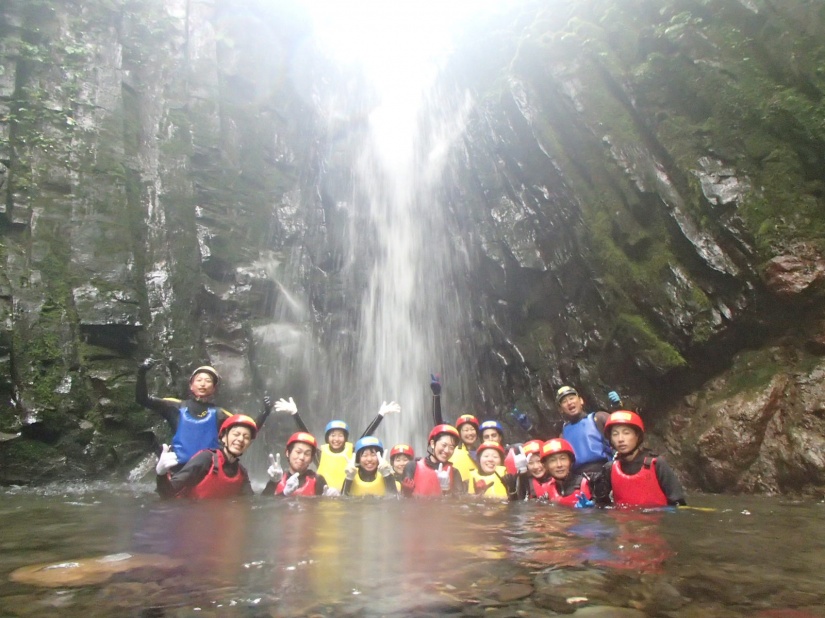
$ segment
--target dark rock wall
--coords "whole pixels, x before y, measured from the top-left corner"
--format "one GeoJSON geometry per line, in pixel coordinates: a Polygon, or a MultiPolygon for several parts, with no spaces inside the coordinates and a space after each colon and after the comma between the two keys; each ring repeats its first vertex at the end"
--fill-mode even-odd
{"type": "MultiPolygon", "coordinates": [[[[823,205],[825,13],[818,1],[563,1],[522,3],[468,23],[443,77],[445,89],[469,91],[475,104],[441,189],[450,208],[444,222],[465,260],[453,275],[469,290],[469,313],[461,316],[462,356],[473,386],[450,393],[450,416],[460,408],[504,417],[515,404],[549,435],[557,419],[551,394],[561,383],[574,383],[596,407],[614,387],[642,412],[693,486],[713,490],[784,491],[823,486],[821,419],[815,388],[823,349],[823,205]]],[[[350,152],[338,145],[364,119],[324,117],[322,103],[349,81],[314,53],[306,17],[288,2],[166,0],[8,1],[0,9],[0,168],[3,266],[0,287],[0,481],[16,482],[128,469],[164,437],[161,428],[132,402],[135,360],[151,354],[165,361],[153,373],[152,391],[182,395],[189,369],[203,361],[220,365],[227,378],[223,395],[235,408],[253,410],[263,390],[285,384],[308,385],[285,374],[290,347],[316,349],[320,358],[333,340],[354,329],[357,296],[343,273],[349,214],[335,205],[347,199],[350,152]]]]}

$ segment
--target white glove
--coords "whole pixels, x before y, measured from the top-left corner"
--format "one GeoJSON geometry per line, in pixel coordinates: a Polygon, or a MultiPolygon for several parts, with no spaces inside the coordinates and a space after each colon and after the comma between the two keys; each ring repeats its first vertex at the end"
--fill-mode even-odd
{"type": "Polygon", "coordinates": [[[440,463],[438,469],[436,473],[439,483],[440,487],[442,491],[449,491],[450,487],[450,469],[443,470],[443,464],[440,463]]]}
{"type": "Polygon", "coordinates": [[[323,491],[322,495],[328,497],[338,497],[341,495],[340,491],[332,487],[328,486],[323,490],[323,491]]]}
{"type": "Polygon", "coordinates": [[[383,401],[379,411],[379,415],[384,416],[389,413],[400,413],[401,409],[400,404],[393,401],[388,403],[383,401]]]}
{"type": "Polygon", "coordinates": [[[295,472],[292,476],[290,476],[287,480],[284,486],[283,493],[284,496],[288,496],[295,492],[298,487],[299,483],[299,473],[295,472]]]}
{"type": "Polygon", "coordinates": [[[297,406],[291,396],[288,401],[282,398],[275,403],[274,408],[276,412],[287,412],[292,415],[297,414],[297,406]]]}
{"type": "Polygon", "coordinates": [[[382,453],[378,452],[377,456],[378,458],[378,466],[377,471],[384,477],[388,477],[394,473],[393,469],[390,463],[384,458],[382,453]]]}
{"type": "Polygon", "coordinates": [[[345,468],[345,474],[346,480],[350,481],[354,480],[357,469],[355,463],[355,456],[347,460],[347,464],[345,468]]]}
{"type": "Polygon", "coordinates": [[[157,475],[162,476],[168,473],[169,470],[179,464],[177,456],[168,444],[163,444],[162,448],[162,452],[159,457],[156,467],[156,471],[157,475]]]}
{"type": "Polygon", "coordinates": [[[283,470],[280,464],[280,452],[277,456],[273,456],[270,452],[269,459],[270,465],[267,470],[267,473],[274,482],[279,482],[283,476],[283,470]]]}
{"type": "Polygon", "coordinates": [[[518,446],[514,452],[514,456],[513,461],[518,473],[523,473],[527,471],[527,458],[524,454],[521,446],[518,446]]]}

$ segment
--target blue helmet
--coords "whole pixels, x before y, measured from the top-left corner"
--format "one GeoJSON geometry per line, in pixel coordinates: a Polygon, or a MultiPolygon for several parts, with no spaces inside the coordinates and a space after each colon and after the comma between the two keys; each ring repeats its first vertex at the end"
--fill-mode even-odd
{"type": "Polygon", "coordinates": [[[372,436],[364,436],[357,441],[354,446],[355,458],[357,464],[360,460],[361,451],[367,448],[373,448],[383,454],[384,448],[380,439],[372,436]]]}
{"type": "Polygon", "coordinates": [[[341,420],[332,420],[326,425],[325,430],[324,436],[326,441],[328,438],[329,432],[335,429],[339,429],[345,432],[345,439],[347,439],[349,435],[350,431],[349,427],[347,423],[341,420]]]}
{"type": "Polygon", "coordinates": [[[488,420],[481,423],[479,427],[479,433],[482,434],[487,429],[493,429],[497,431],[501,437],[502,441],[504,438],[504,431],[503,427],[499,421],[495,420],[488,420]]]}

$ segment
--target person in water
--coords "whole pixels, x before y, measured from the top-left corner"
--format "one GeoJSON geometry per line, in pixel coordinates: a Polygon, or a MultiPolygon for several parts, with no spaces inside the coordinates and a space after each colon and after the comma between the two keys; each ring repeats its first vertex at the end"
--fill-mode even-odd
{"type": "Polygon", "coordinates": [[[280,464],[280,454],[275,457],[270,453],[270,465],[267,471],[270,479],[263,491],[262,495],[268,496],[285,497],[294,496],[302,497],[311,496],[327,496],[334,497],[341,494],[337,489],[329,486],[324,477],[309,468],[315,456],[318,447],[316,438],[307,432],[296,432],[287,441],[285,452],[287,457],[288,470],[286,475],[280,464]]]}
{"type": "Polygon", "coordinates": [[[398,492],[392,466],[383,456],[384,450],[383,444],[377,437],[367,436],[358,440],[354,447],[354,458],[348,463],[345,473],[346,479],[343,486],[342,496],[372,496],[397,495],[398,492]]]}
{"type": "MultiPolygon", "coordinates": [[[[157,475],[162,476],[180,469],[197,452],[204,449],[215,449],[220,447],[218,434],[223,422],[233,414],[216,405],[213,401],[220,383],[220,376],[213,367],[204,365],[194,369],[189,380],[190,397],[185,401],[169,398],[160,399],[148,395],[146,377],[148,372],[157,362],[152,359],[147,359],[138,366],[135,395],[137,403],[160,414],[168,423],[174,433],[171,446],[164,444],[156,469],[157,475]]],[[[263,399],[263,412],[255,421],[258,429],[262,427],[272,408],[271,399],[266,395],[263,399]]]]}
{"type": "Polygon", "coordinates": [[[498,442],[490,441],[481,443],[476,451],[478,462],[478,469],[471,472],[469,483],[469,493],[477,495],[485,499],[496,500],[517,500],[516,485],[516,477],[508,473],[504,465],[505,450],[498,442]]]}
{"type": "Polygon", "coordinates": [[[505,445],[505,433],[502,424],[496,420],[488,420],[480,423],[481,438],[482,442],[495,442],[501,445],[505,452],[504,463],[508,473],[514,476],[520,475],[527,471],[527,460],[519,443],[513,446],[505,445]]]}
{"type": "Polygon", "coordinates": [[[541,450],[544,443],[540,440],[532,440],[525,442],[522,446],[522,450],[527,459],[527,471],[518,475],[518,482],[517,493],[519,499],[539,499],[546,498],[546,490],[543,486],[552,479],[551,478],[541,460],[541,450]]]}
{"type": "Polygon", "coordinates": [[[394,477],[400,488],[400,484],[403,479],[404,470],[407,464],[415,459],[415,454],[413,448],[406,444],[396,444],[390,451],[390,462],[393,468],[394,473],[394,477]]]}
{"type": "Polygon", "coordinates": [[[403,474],[402,487],[402,493],[406,496],[425,496],[458,495],[466,493],[465,485],[460,473],[449,461],[460,439],[457,429],[450,425],[442,424],[434,427],[428,437],[427,455],[415,461],[408,462],[403,474]]]}
{"type": "Polygon", "coordinates": [[[597,473],[607,461],[611,459],[613,452],[609,442],[605,437],[604,430],[608,416],[607,412],[601,411],[586,413],[584,409],[584,401],[577,391],[572,386],[563,386],[556,391],[556,402],[564,423],[560,436],[573,446],[575,457],[575,473],[587,472],[597,473]]]}
{"type": "Polygon", "coordinates": [[[612,492],[612,503],[617,506],[661,507],[665,506],[686,505],[685,494],[679,479],[664,459],[642,446],[645,433],[644,423],[636,412],[621,410],[610,414],[605,426],[605,436],[609,438],[616,453],[614,461],[605,464],[602,474],[595,483],[594,490],[599,504],[606,504],[610,502],[612,492]]]}
{"type": "MultiPolygon", "coordinates": [[[[325,442],[316,453],[317,473],[324,477],[330,486],[341,492],[345,479],[345,470],[354,453],[353,444],[349,441],[350,429],[348,424],[342,420],[333,420],[326,425],[324,434],[325,442]]],[[[387,414],[394,413],[400,413],[400,405],[393,401],[388,403],[383,402],[376,416],[364,432],[361,437],[372,435],[387,414]]],[[[289,413],[294,419],[301,432],[309,433],[305,423],[299,414],[294,400],[290,396],[289,400],[281,399],[275,404],[276,411],[289,413]]]]}
{"type": "Polygon", "coordinates": [[[163,496],[187,497],[195,499],[224,498],[246,495],[254,495],[247,472],[239,460],[255,438],[258,430],[256,423],[252,418],[240,414],[231,416],[224,421],[219,432],[220,447],[201,450],[190,458],[182,468],[170,475],[161,477],[164,485],[163,496]]]}
{"type": "Polygon", "coordinates": [[[542,483],[541,486],[545,493],[544,497],[552,502],[567,506],[580,508],[594,506],[592,499],[592,493],[587,475],[580,472],[574,474],[575,453],[571,444],[563,438],[553,438],[544,444],[541,451],[541,457],[543,465],[548,472],[550,479],[542,483]]]}
{"type": "MultiPolygon", "coordinates": [[[[477,465],[475,459],[475,449],[478,438],[479,428],[479,420],[471,414],[462,414],[456,421],[455,428],[459,431],[460,441],[449,462],[458,470],[465,481],[469,478],[471,471],[476,469],[477,465]]],[[[432,396],[432,413],[434,426],[444,425],[441,403],[441,394],[442,388],[440,376],[432,373],[430,385],[432,396]]]]}

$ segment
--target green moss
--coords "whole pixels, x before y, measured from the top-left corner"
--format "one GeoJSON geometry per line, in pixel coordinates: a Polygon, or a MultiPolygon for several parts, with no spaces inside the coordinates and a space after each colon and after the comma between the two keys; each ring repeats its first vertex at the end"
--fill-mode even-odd
{"type": "Polygon", "coordinates": [[[723,388],[713,394],[710,399],[711,403],[727,399],[741,393],[764,389],[777,373],[788,369],[784,362],[778,359],[774,349],[762,349],[758,350],[741,352],[735,357],[733,365],[727,374],[726,380],[723,388]]]}
{"type": "Polygon", "coordinates": [[[622,314],[617,318],[616,331],[616,337],[630,355],[636,356],[653,369],[662,374],[672,369],[685,366],[686,362],[680,353],[670,344],[660,338],[650,324],[643,317],[636,315],[622,314]]]}

